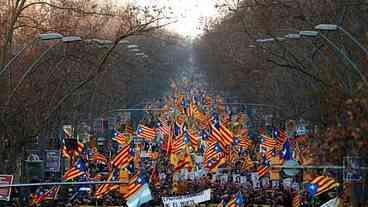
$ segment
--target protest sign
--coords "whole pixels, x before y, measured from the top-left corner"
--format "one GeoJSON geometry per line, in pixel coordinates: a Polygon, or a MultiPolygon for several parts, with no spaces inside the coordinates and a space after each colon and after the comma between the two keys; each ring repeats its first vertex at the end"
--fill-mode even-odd
{"type": "Polygon", "coordinates": [[[244,184],[248,182],[246,181],[248,181],[246,176],[241,176],[241,183],[244,184]]]}
{"type": "Polygon", "coordinates": [[[260,188],[260,184],[259,177],[258,173],[251,173],[251,178],[254,190],[255,189],[256,189],[260,188]]]}
{"type": "Polygon", "coordinates": [[[172,197],[162,197],[162,201],[164,205],[164,207],[181,207],[193,205],[203,202],[208,201],[211,199],[211,189],[207,189],[199,193],[187,195],[172,197]]]}
{"type": "MultiPolygon", "coordinates": [[[[3,187],[5,188],[0,188],[0,200],[8,201],[10,200],[11,188],[12,187],[3,187]]],[[[3,185],[12,184],[13,180],[13,175],[0,175],[0,185],[3,185]]]]}
{"type": "Polygon", "coordinates": [[[279,180],[273,180],[271,181],[272,183],[272,188],[276,189],[280,187],[280,183],[279,180]]]}
{"type": "Polygon", "coordinates": [[[261,181],[262,187],[265,188],[271,187],[270,186],[270,181],[268,177],[264,177],[260,179],[261,181]]]}
{"type": "Polygon", "coordinates": [[[241,178],[240,174],[233,174],[233,182],[238,183],[238,184],[241,183],[241,178]]]}

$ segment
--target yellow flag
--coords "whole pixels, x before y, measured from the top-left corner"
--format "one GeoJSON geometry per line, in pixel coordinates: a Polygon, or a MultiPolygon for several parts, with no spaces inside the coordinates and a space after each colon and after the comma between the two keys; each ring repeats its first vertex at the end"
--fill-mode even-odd
{"type": "Polygon", "coordinates": [[[177,155],[173,153],[173,154],[170,155],[170,163],[175,166],[177,165],[178,159],[177,155]]]}
{"type": "MultiPolygon", "coordinates": [[[[121,168],[119,174],[119,180],[121,181],[125,180],[129,180],[129,176],[128,171],[126,168],[121,168]]],[[[120,185],[119,186],[119,191],[121,195],[125,195],[128,191],[127,184],[122,184],[120,185]]]]}

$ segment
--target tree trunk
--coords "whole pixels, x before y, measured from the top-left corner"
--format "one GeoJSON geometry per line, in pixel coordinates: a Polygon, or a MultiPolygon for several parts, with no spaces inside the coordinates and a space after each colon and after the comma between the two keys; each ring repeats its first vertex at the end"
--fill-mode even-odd
{"type": "Polygon", "coordinates": [[[9,12],[10,16],[10,22],[8,26],[6,28],[4,40],[3,45],[4,46],[0,48],[0,72],[6,64],[9,57],[9,52],[11,52],[12,47],[13,37],[15,29],[15,26],[21,13],[23,8],[26,1],[27,0],[20,0],[22,1],[17,1],[15,7],[11,8],[11,12],[9,12]]]}

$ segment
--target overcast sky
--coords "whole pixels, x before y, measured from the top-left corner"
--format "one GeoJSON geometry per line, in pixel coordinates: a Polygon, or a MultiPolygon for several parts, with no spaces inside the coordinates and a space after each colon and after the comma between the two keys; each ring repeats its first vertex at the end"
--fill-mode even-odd
{"type": "Polygon", "coordinates": [[[156,4],[160,7],[165,6],[170,6],[174,12],[174,16],[177,20],[177,23],[169,26],[169,28],[183,35],[195,36],[201,33],[201,28],[200,30],[201,23],[200,21],[201,17],[217,16],[217,11],[215,7],[215,0],[130,0],[130,2],[135,2],[139,5],[144,6],[151,6],[156,4]]]}

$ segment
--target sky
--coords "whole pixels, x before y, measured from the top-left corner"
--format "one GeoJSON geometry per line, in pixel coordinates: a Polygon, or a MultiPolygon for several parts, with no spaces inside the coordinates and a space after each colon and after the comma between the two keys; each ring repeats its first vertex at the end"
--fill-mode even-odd
{"type": "Polygon", "coordinates": [[[143,6],[151,6],[156,4],[160,7],[164,6],[168,7],[169,6],[172,8],[173,16],[177,22],[168,26],[168,29],[176,32],[184,36],[196,37],[202,33],[201,25],[202,25],[201,21],[207,17],[212,17],[217,15],[217,11],[215,5],[216,0],[134,0],[138,5],[143,6]]]}

